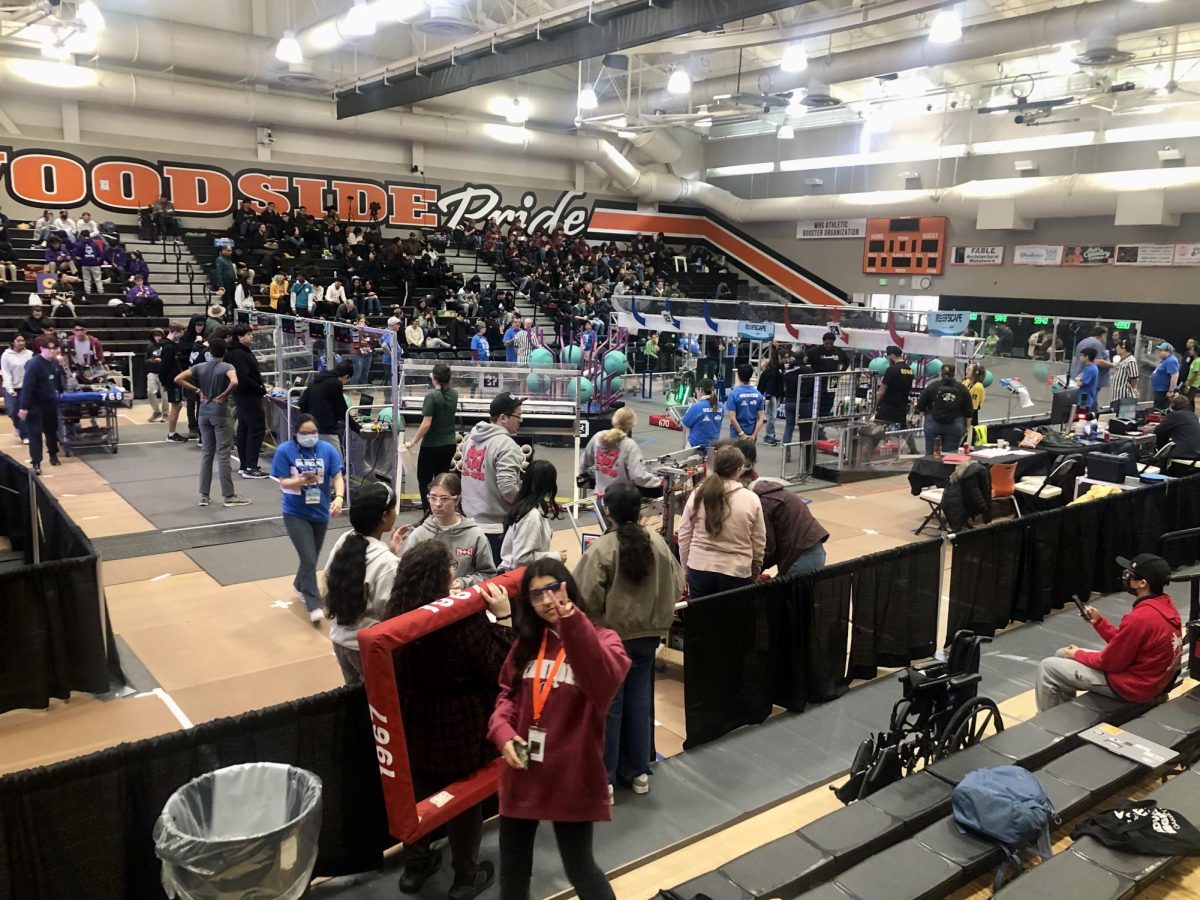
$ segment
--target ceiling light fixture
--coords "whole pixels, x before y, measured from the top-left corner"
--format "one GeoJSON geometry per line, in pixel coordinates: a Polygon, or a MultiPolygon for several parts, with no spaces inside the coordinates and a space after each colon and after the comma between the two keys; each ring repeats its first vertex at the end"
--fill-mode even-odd
{"type": "Polygon", "coordinates": [[[808,65],[807,53],[801,44],[795,43],[785,48],[780,64],[781,71],[788,73],[798,73],[804,71],[808,65]]]}
{"type": "Polygon", "coordinates": [[[794,129],[791,125],[785,124],[780,126],[777,132],[777,138],[780,140],[791,140],[795,138],[794,129]]]}
{"type": "Polygon", "coordinates": [[[276,46],[275,53],[276,59],[289,64],[297,64],[303,62],[303,54],[299,43],[293,31],[287,29],[276,46]]]}
{"type": "Polygon", "coordinates": [[[364,37],[373,35],[376,30],[376,17],[364,0],[355,0],[354,4],[344,17],[341,28],[342,33],[348,37],[364,37]]]}
{"type": "Polygon", "coordinates": [[[597,95],[594,89],[590,87],[584,87],[579,91],[577,103],[578,109],[585,111],[595,110],[599,104],[597,95]]]}
{"type": "Polygon", "coordinates": [[[936,14],[931,24],[928,39],[931,43],[945,44],[957,42],[962,38],[962,23],[959,14],[953,10],[942,10],[936,14]]]}
{"type": "Polygon", "coordinates": [[[528,117],[528,113],[526,108],[519,98],[513,98],[512,104],[506,114],[506,121],[512,125],[524,125],[528,117]]]}
{"type": "Polygon", "coordinates": [[[1160,62],[1157,66],[1148,73],[1146,79],[1146,87],[1160,92],[1166,89],[1171,80],[1170,73],[1164,65],[1160,62]]]}
{"type": "Polygon", "coordinates": [[[667,85],[667,91],[672,94],[677,95],[684,95],[690,93],[692,85],[690,77],[686,70],[682,68],[677,68],[670,75],[667,85]]]}
{"type": "Polygon", "coordinates": [[[85,0],[77,7],[77,18],[82,21],[85,26],[89,31],[96,32],[101,32],[105,30],[106,24],[103,15],[93,0],[85,0]]]}

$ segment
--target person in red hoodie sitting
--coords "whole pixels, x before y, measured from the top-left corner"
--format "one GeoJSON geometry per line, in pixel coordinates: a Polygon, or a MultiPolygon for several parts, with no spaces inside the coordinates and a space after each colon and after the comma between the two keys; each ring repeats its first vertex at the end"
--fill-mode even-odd
{"type": "Polygon", "coordinates": [[[1116,561],[1124,570],[1125,590],[1136,597],[1131,611],[1123,617],[1119,626],[1114,626],[1092,606],[1085,607],[1086,617],[1106,644],[1104,650],[1092,651],[1070,645],[1059,650],[1056,656],[1040,661],[1036,686],[1037,709],[1041,711],[1072,700],[1078,691],[1090,691],[1134,703],[1144,703],[1155,699],[1169,687],[1180,665],[1182,648],[1181,619],[1169,595],[1162,593],[1171,575],[1170,565],[1162,558],[1149,554],[1139,554],[1132,561],[1119,556],[1116,561]]]}
{"type": "Polygon", "coordinates": [[[558,559],[540,559],[525,569],[520,595],[511,602],[517,638],[500,672],[500,692],[489,725],[489,736],[507,763],[500,774],[500,895],[503,900],[528,900],[534,843],[539,821],[551,820],[566,875],[581,900],[610,900],[615,896],[603,870],[596,864],[592,849],[593,823],[611,820],[611,804],[604,758],[605,725],[609,706],[631,665],[618,633],[595,625],[577,609],[580,591],[566,567],[558,559]]]}

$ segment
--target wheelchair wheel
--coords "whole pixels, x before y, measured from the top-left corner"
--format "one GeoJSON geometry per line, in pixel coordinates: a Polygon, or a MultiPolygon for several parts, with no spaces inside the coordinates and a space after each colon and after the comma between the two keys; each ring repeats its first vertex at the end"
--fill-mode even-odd
{"type": "Polygon", "coordinates": [[[937,752],[937,758],[941,758],[958,751],[977,744],[986,737],[1004,730],[1002,717],[995,702],[986,697],[975,697],[956,710],[943,730],[937,752]]]}

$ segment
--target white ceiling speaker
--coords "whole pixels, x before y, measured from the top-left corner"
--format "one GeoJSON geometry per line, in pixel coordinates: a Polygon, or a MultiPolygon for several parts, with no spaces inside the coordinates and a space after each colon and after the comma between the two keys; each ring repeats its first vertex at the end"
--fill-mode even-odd
{"type": "Polygon", "coordinates": [[[837,108],[843,105],[843,101],[832,95],[830,86],[816,81],[811,81],[803,96],[799,100],[797,105],[794,97],[793,104],[816,110],[837,108]]]}
{"type": "Polygon", "coordinates": [[[326,80],[315,74],[312,63],[303,62],[289,63],[285,66],[278,79],[281,83],[300,88],[325,88],[329,85],[326,80]]]}
{"type": "Polygon", "coordinates": [[[1088,38],[1085,43],[1085,48],[1081,54],[1073,59],[1079,66],[1096,67],[1108,67],[1124,64],[1135,58],[1135,53],[1118,49],[1118,36],[1113,33],[1099,33],[1088,38]]]}
{"type": "Polygon", "coordinates": [[[413,23],[416,30],[427,35],[446,38],[461,38],[475,35],[481,32],[478,24],[466,15],[462,3],[445,1],[438,2],[429,3],[429,14],[413,23]]]}

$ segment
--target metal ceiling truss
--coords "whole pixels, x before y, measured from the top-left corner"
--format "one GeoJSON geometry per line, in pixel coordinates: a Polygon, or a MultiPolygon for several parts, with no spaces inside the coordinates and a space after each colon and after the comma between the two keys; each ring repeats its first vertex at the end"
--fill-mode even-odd
{"type": "Polygon", "coordinates": [[[400,106],[408,106],[466,89],[586,60],[697,31],[713,29],[731,21],[753,17],[798,5],[786,0],[639,0],[548,27],[468,53],[458,53],[455,58],[421,66],[419,73],[390,74],[387,79],[364,83],[337,95],[337,114],[340,119],[400,106]]]}

